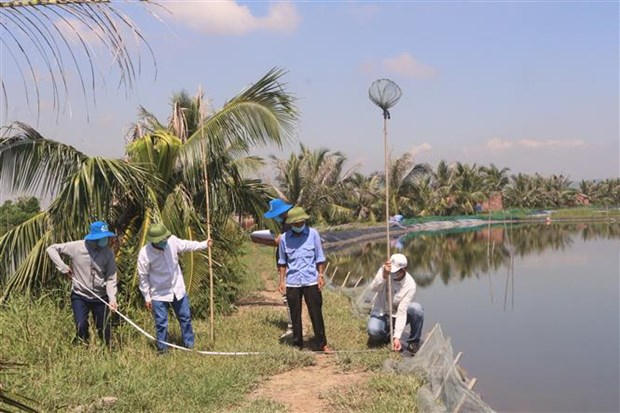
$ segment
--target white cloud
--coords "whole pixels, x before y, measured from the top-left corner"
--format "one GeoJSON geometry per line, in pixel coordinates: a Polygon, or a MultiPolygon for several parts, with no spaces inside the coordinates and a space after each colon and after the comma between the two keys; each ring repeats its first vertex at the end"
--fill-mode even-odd
{"type": "Polygon", "coordinates": [[[495,151],[513,148],[535,148],[533,149],[542,148],[553,148],[557,149],[562,148],[581,148],[586,146],[585,141],[578,139],[552,140],[521,139],[512,141],[510,140],[499,138],[492,138],[486,143],[486,148],[495,151]]]}
{"type": "Polygon", "coordinates": [[[219,1],[196,1],[192,2],[180,1],[161,2],[172,14],[177,21],[203,33],[221,35],[242,35],[261,30],[275,32],[292,32],[298,27],[301,18],[293,4],[288,2],[275,2],[270,5],[268,15],[264,17],[254,16],[248,6],[238,4],[235,0],[223,0],[219,1]]]}
{"type": "Polygon", "coordinates": [[[393,73],[416,78],[427,78],[434,77],[436,74],[433,69],[419,62],[407,52],[404,52],[399,55],[391,58],[384,59],[382,63],[383,68],[388,71],[393,73]]]}
{"type": "Polygon", "coordinates": [[[411,147],[409,151],[414,157],[415,159],[420,153],[427,152],[428,152],[432,150],[432,146],[430,144],[426,143],[422,143],[422,144],[411,147]]]}
{"type": "Polygon", "coordinates": [[[493,138],[488,141],[486,146],[488,149],[495,150],[499,150],[508,149],[514,146],[514,142],[513,142],[499,138],[493,138]]]}

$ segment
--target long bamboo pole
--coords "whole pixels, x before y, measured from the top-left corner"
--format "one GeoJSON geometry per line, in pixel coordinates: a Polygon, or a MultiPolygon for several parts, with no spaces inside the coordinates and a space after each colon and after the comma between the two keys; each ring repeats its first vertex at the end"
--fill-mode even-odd
{"type": "MultiPolygon", "coordinates": [[[[206,209],[207,231],[207,239],[210,240],[211,238],[210,205],[209,184],[207,165],[207,153],[204,138],[201,144],[203,150],[204,158],[203,169],[205,180],[205,197],[206,209]]],[[[207,248],[208,256],[210,300],[210,337],[212,344],[214,341],[214,284],[212,262],[212,256],[211,247],[207,248]]],[[[201,129],[202,127],[202,119],[201,121],[201,129]]]]}
{"type": "MultiPolygon", "coordinates": [[[[384,111],[384,151],[385,173],[386,197],[385,195],[386,230],[386,244],[387,260],[390,260],[390,244],[389,199],[390,180],[389,179],[389,157],[387,135],[387,121],[388,115],[387,111],[384,111]]],[[[391,273],[388,277],[388,283],[387,287],[388,291],[389,321],[390,331],[390,345],[393,345],[393,329],[392,306],[392,286],[391,273]]]]}

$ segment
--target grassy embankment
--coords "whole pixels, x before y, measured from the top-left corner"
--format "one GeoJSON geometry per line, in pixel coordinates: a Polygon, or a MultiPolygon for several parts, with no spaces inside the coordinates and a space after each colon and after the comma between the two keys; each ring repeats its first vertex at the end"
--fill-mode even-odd
{"type": "MultiPolygon", "coordinates": [[[[284,308],[257,307],[228,316],[217,316],[215,324],[215,341],[210,344],[210,328],[207,320],[195,320],[198,349],[220,351],[244,351],[263,352],[263,355],[230,357],[202,355],[174,350],[164,356],[158,356],[152,342],[125,324],[114,328],[114,349],[110,351],[97,344],[75,346],[71,344],[74,331],[70,307],[59,309],[51,299],[45,297],[34,301],[15,299],[0,311],[0,360],[25,364],[20,368],[0,371],[0,381],[5,389],[39,401],[32,405],[42,411],[70,411],[80,405],[84,411],[95,411],[102,398],[109,396],[118,400],[105,411],[125,412],[146,411],[178,412],[231,411],[256,412],[286,411],[286,407],[271,400],[261,399],[248,403],[244,397],[267,376],[315,363],[315,355],[309,352],[301,352],[276,341],[286,320],[284,308]]],[[[377,371],[370,380],[357,388],[325,395],[335,411],[414,411],[416,390],[419,385],[415,377],[402,378],[379,372],[384,359],[396,356],[386,350],[372,353],[340,353],[335,356],[339,369],[377,371]]],[[[328,339],[336,350],[366,350],[365,320],[353,317],[347,297],[326,291],[324,309],[328,339]]],[[[248,271],[241,292],[248,295],[262,286],[261,274],[274,274],[272,249],[248,244],[245,260],[248,271]]],[[[151,318],[144,310],[123,308],[122,312],[150,332],[154,331],[151,318]]],[[[178,324],[171,318],[172,340],[179,340],[178,324]]]]}

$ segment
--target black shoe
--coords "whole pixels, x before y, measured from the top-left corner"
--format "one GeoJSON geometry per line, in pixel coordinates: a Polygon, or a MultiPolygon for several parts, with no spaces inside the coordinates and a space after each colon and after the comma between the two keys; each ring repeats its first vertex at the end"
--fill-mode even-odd
{"type": "Polygon", "coordinates": [[[412,342],[407,344],[406,350],[413,355],[417,353],[420,347],[420,342],[412,342]]]}

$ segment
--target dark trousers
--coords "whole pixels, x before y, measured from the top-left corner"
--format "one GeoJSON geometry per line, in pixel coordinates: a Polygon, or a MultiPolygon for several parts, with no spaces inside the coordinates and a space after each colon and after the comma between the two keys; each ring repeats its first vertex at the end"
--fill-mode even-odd
{"type": "MultiPolygon", "coordinates": [[[[110,341],[111,331],[110,321],[108,315],[107,306],[101,301],[94,299],[89,299],[75,293],[71,293],[71,301],[76,329],[76,337],[80,340],[87,343],[89,340],[89,313],[93,313],[96,329],[100,338],[104,340],[107,345],[110,341]]],[[[108,297],[102,297],[107,303],[108,297]]]]}
{"type": "Polygon", "coordinates": [[[311,286],[295,287],[286,287],[286,296],[290,310],[291,316],[293,335],[293,344],[301,349],[303,346],[302,311],[302,296],[306,304],[313,327],[314,335],[319,349],[321,349],[327,344],[326,340],[323,316],[322,313],[322,295],[316,284],[311,286]]]}

